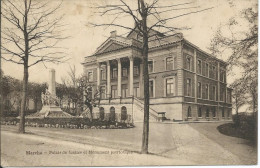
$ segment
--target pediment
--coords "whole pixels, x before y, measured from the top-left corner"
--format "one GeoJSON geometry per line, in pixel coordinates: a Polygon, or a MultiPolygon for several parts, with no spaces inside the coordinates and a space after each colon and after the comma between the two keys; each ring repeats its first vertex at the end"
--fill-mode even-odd
{"type": "Polygon", "coordinates": [[[108,41],[107,41],[99,47],[95,53],[95,55],[108,52],[116,50],[122,48],[129,46],[126,44],[121,43],[114,40],[110,40],[108,41]]]}

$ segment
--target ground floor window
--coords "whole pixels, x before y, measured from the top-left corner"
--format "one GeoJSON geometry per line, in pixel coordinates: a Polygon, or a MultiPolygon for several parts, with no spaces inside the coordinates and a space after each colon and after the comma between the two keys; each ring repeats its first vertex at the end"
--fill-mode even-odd
{"type": "Polygon", "coordinates": [[[100,96],[101,94],[101,99],[104,99],[105,97],[105,86],[101,86],[100,89],[100,93],[101,91],[100,96]]]}
{"type": "Polygon", "coordinates": [[[225,115],[225,110],[223,106],[222,111],[222,116],[224,119],[225,115]]]}
{"type": "Polygon", "coordinates": [[[216,116],[216,111],[214,106],[212,109],[212,115],[214,119],[216,116]]]}
{"type": "Polygon", "coordinates": [[[209,109],[206,109],[206,118],[209,118],[209,109]]]}
{"type": "Polygon", "coordinates": [[[191,108],[189,105],[187,113],[188,118],[191,118],[192,117],[191,108]]]}
{"type": "Polygon", "coordinates": [[[110,121],[115,121],[115,109],[116,108],[112,107],[110,109],[110,121]]]}
{"type": "Polygon", "coordinates": [[[133,89],[134,93],[134,97],[140,97],[140,92],[139,83],[134,83],[134,91],[133,89]]]}
{"type": "Polygon", "coordinates": [[[201,107],[199,107],[198,112],[198,117],[201,118],[202,116],[202,111],[201,107]]]}
{"type": "Polygon", "coordinates": [[[121,109],[121,120],[126,120],[127,118],[127,110],[125,106],[124,105],[121,109]]]}

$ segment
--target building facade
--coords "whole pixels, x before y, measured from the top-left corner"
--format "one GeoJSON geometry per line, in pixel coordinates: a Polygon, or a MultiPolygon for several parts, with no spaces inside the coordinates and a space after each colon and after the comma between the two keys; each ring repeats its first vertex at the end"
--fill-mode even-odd
{"type": "MultiPolygon", "coordinates": [[[[149,53],[148,57],[149,81],[150,105],[150,116],[151,120],[160,120],[165,119],[173,121],[221,120],[230,120],[232,115],[231,94],[232,90],[227,87],[226,71],[227,63],[208,54],[184,38],[180,32],[170,36],[166,36],[153,30],[154,37],[149,39],[149,53]]],[[[108,39],[102,44],[97,49],[93,55],[85,57],[84,65],[84,72],[89,82],[93,87],[93,93],[99,87],[101,91],[101,97],[100,106],[94,110],[95,116],[105,119],[112,115],[112,120],[122,120],[126,113],[130,122],[143,120],[143,67],[141,51],[142,41],[135,31],[130,32],[126,37],[118,36],[114,30],[108,39]]]]}

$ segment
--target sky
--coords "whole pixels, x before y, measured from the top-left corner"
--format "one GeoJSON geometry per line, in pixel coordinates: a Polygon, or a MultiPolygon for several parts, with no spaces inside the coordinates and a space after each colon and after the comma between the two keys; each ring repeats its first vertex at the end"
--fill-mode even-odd
{"type": "MultiPolygon", "coordinates": [[[[69,58],[70,58],[66,63],[60,64],[46,64],[47,68],[41,63],[34,66],[29,69],[29,81],[41,83],[48,81],[48,69],[53,68],[56,70],[56,81],[61,83],[61,78],[66,77],[70,66],[76,66],[76,72],[78,76],[83,73],[83,67],[81,64],[86,56],[93,54],[97,47],[109,37],[111,31],[116,30],[118,35],[124,35],[128,32],[120,28],[115,28],[111,27],[107,28],[101,27],[93,27],[88,25],[89,22],[100,23],[106,23],[113,20],[112,16],[106,16],[98,17],[93,6],[100,5],[117,3],[117,0],[104,1],[98,0],[64,0],[61,8],[58,14],[56,15],[65,14],[63,22],[66,24],[64,34],[71,36],[60,44],[65,48],[69,58]]],[[[240,11],[255,4],[257,0],[211,0],[207,1],[203,0],[185,1],[178,0],[174,1],[170,0],[163,0],[159,1],[163,5],[188,2],[193,2],[192,6],[199,6],[199,10],[202,9],[213,7],[213,9],[203,12],[195,14],[184,16],[172,21],[168,22],[169,26],[184,27],[188,27],[191,29],[181,31],[185,38],[205,51],[209,53],[207,47],[209,47],[210,41],[220,24],[225,24],[232,17],[238,17],[240,11]]],[[[23,67],[6,61],[2,61],[2,68],[5,75],[9,75],[18,79],[23,79],[23,67]]],[[[128,18],[118,18],[117,23],[133,27],[134,23],[128,18]]],[[[184,11],[175,11],[166,14],[171,16],[181,14],[177,12],[190,12],[190,10],[184,11]]],[[[135,5],[135,1],[130,0],[126,1],[131,7],[135,5]]],[[[49,5],[55,5],[55,3],[60,1],[56,0],[49,5]]],[[[241,25],[241,29],[245,28],[244,25],[241,25]]],[[[233,81],[228,79],[229,83],[233,81]]],[[[226,60],[225,57],[220,59],[226,60]]],[[[1,26],[5,26],[4,22],[1,26]]],[[[169,17],[167,16],[162,16],[163,17],[169,17]]]]}

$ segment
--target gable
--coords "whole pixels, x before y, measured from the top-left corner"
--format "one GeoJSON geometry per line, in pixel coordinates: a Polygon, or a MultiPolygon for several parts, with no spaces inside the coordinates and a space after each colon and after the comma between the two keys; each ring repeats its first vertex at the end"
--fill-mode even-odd
{"type": "Polygon", "coordinates": [[[100,47],[95,53],[95,55],[107,52],[116,50],[121,48],[128,47],[126,46],[128,45],[124,44],[111,40],[112,41],[109,41],[101,46],[100,47]]]}

